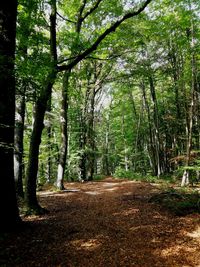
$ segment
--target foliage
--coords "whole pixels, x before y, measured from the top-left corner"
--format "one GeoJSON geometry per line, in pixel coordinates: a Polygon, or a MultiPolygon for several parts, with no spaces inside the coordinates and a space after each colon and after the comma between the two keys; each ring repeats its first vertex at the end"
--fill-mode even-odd
{"type": "MultiPolygon", "coordinates": [[[[115,31],[111,33],[83,60],[73,66],[69,79],[67,101],[67,127],[67,156],[64,181],[75,181],[80,180],[81,172],[86,180],[105,175],[151,182],[180,182],[185,169],[189,174],[191,183],[198,183],[199,156],[198,152],[200,148],[199,135],[200,124],[199,117],[200,108],[199,101],[199,53],[200,23],[198,14],[200,5],[195,1],[186,2],[182,0],[173,2],[156,0],[151,2],[147,9],[138,16],[126,20],[115,31]],[[191,130],[191,146],[188,142],[190,121],[194,124],[191,130]],[[187,147],[191,147],[189,163],[186,164],[188,157],[187,147]],[[193,98],[193,110],[191,114],[191,102],[193,98]],[[192,94],[192,84],[196,88],[192,94]]],[[[26,101],[26,112],[24,132],[24,162],[25,168],[29,159],[29,147],[32,130],[35,103],[43,89],[51,66],[50,35],[49,28],[50,2],[32,0],[28,2],[20,0],[18,8],[16,63],[17,101],[25,93],[26,101]]],[[[66,66],[75,60],[95,42],[99,36],[130,9],[131,1],[92,1],[57,1],[57,12],[56,43],[58,55],[58,68],[66,66]],[[94,10],[92,8],[98,3],[94,10]]],[[[61,90],[63,83],[63,74],[60,68],[54,85],[49,108],[45,115],[44,129],[41,139],[39,162],[38,185],[45,184],[47,180],[54,184],[57,174],[60,148],[63,134],[60,129],[60,115],[62,95],[61,90]]],[[[132,6],[134,10],[145,0],[132,6]]]]}
{"type": "Polygon", "coordinates": [[[170,188],[167,189],[167,190],[158,194],[153,195],[150,200],[150,202],[154,202],[169,210],[170,211],[179,216],[184,216],[191,213],[199,213],[200,211],[200,196],[198,192],[196,191],[188,192],[188,190],[186,191],[178,189],[170,188]]]}

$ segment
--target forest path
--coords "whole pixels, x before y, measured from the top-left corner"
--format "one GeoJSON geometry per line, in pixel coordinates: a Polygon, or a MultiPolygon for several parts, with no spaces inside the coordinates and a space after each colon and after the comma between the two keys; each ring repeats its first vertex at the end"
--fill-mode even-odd
{"type": "Polygon", "coordinates": [[[74,183],[66,184],[67,192],[60,193],[56,192],[44,191],[39,193],[40,203],[51,212],[43,216],[32,216],[25,219],[31,223],[29,227],[19,234],[13,233],[1,245],[0,266],[22,266],[26,267],[33,266],[44,266],[48,267],[52,266],[67,267],[129,267],[133,266],[140,267],[169,267],[174,266],[186,267],[193,266],[197,267],[200,266],[200,215],[190,215],[183,217],[177,217],[162,209],[158,206],[148,201],[151,196],[159,190],[156,186],[148,183],[130,181],[108,178],[102,181],[83,183],[74,183]]]}

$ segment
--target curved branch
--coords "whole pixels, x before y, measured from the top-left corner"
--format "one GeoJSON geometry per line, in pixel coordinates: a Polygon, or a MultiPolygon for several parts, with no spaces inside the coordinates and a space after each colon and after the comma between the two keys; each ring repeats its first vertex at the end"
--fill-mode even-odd
{"type": "Polygon", "coordinates": [[[56,12],[59,17],[66,21],[71,23],[76,24],[76,22],[68,19],[62,16],[60,13],[56,12]]]}
{"type": "Polygon", "coordinates": [[[130,12],[126,14],[120,19],[118,20],[114,23],[102,33],[92,45],[82,53],[75,59],[67,65],[58,66],[57,69],[58,71],[62,71],[67,70],[72,68],[94,51],[98,48],[99,44],[111,33],[115,31],[124,21],[135,16],[139,15],[146,7],[152,0],[148,0],[136,11],[130,12]]]}

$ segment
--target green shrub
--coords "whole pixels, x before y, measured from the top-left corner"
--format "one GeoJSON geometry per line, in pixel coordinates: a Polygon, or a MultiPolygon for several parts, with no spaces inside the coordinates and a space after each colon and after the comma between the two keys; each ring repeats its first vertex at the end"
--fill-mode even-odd
{"type": "Polygon", "coordinates": [[[135,179],[133,178],[139,175],[133,172],[134,171],[128,170],[128,171],[123,168],[119,167],[117,167],[113,176],[117,178],[122,178],[135,179]]]}
{"type": "Polygon", "coordinates": [[[193,213],[200,212],[200,194],[194,191],[193,192],[189,192],[182,190],[177,190],[173,188],[171,188],[167,189],[167,190],[155,195],[151,197],[150,202],[153,202],[158,204],[167,209],[173,213],[179,216],[182,216],[193,213]]]}
{"type": "Polygon", "coordinates": [[[99,175],[95,174],[93,178],[94,182],[95,181],[103,180],[105,177],[105,175],[97,174],[99,175]]]}

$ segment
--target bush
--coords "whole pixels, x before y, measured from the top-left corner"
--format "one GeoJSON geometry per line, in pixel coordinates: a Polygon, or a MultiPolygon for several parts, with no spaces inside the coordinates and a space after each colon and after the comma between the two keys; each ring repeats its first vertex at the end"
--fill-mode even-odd
{"type": "Polygon", "coordinates": [[[120,167],[117,167],[113,176],[117,178],[123,178],[134,179],[134,176],[137,174],[135,173],[134,172],[130,170],[126,171],[126,170],[120,167]]]}
{"type": "Polygon", "coordinates": [[[99,174],[95,174],[93,178],[94,181],[104,180],[103,179],[107,176],[99,174]]]}
{"type": "Polygon", "coordinates": [[[196,192],[188,192],[181,190],[176,190],[172,188],[169,189],[151,197],[150,202],[153,202],[158,204],[167,209],[176,215],[181,216],[182,216],[193,213],[200,212],[200,195],[196,192]]]}

